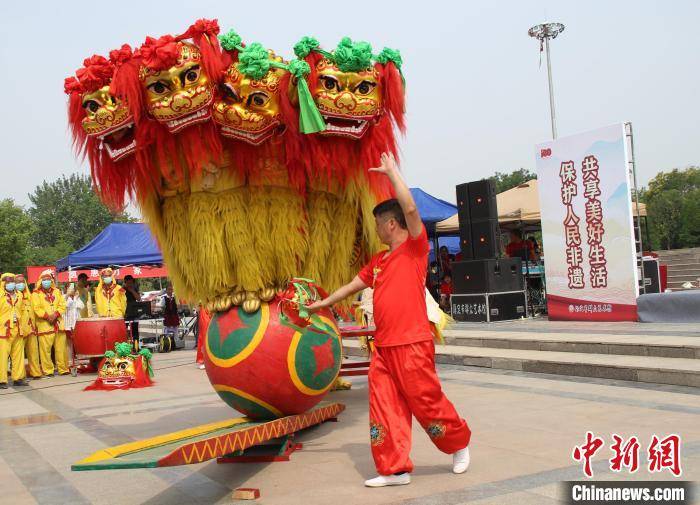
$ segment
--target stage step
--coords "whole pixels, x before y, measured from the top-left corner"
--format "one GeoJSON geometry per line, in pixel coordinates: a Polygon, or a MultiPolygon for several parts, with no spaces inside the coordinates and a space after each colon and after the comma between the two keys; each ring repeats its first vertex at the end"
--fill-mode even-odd
{"type": "MultiPolygon", "coordinates": [[[[572,376],[588,377],[700,387],[700,358],[684,358],[567,352],[456,345],[438,345],[436,349],[436,362],[442,364],[470,366],[572,376]]],[[[363,352],[359,347],[359,342],[348,340],[344,342],[344,353],[351,356],[362,356],[363,352]]]]}
{"type": "Polygon", "coordinates": [[[654,336],[627,334],[615,335],[597,334],[547,333],[543,334],[516,332],[485,332],[477,330],[451,329],[444,332],[445,344],[452,345],[474,347],[582,353],[644,356],[677,358],[700,359],[700,337],[684,336],[654,336]]]}
{"type": "Polygon", "coordinates": [[[668,280],[667,287],[673,291],[683,290],[682,284],[689,281],[697,286],[697,281],[700,276],[700,248],[685,249],[666,251],[658,251],[660,263],[668,266],[668,280]]]}

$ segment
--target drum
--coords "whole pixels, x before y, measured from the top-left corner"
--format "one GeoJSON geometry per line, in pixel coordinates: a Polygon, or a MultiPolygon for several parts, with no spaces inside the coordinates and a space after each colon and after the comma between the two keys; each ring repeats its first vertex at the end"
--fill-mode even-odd
{"type": "Polygon", "coordinates": [[[73,333],[73,341],[74,353],[79,356],[101,356],[108,350],[114,350],[114,343],[128,341],[126,328],[124,319],[120,318],[106,318],[95,318],[79,319],[76,323],[73,333]]]}

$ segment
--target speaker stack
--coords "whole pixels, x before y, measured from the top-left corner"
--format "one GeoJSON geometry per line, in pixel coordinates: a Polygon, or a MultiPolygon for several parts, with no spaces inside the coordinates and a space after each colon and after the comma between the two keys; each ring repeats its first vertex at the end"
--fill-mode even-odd
{"type": "Polygon", "coordinates": [[[456,321],[492,321],[514,319],[527,316],[526,294],[520,258],[500,258],[498,216],[495,186],[493,180],[480,180],[456,186],[461,251],[464,261],[452,262],[453,295],[451,296],[452,316],[456,321]]]}

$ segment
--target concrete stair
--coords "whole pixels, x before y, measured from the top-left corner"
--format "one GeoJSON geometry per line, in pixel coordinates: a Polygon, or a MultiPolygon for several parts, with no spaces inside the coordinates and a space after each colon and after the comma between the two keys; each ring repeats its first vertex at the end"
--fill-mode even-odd
{"type": "Polygon", "coordinates": [[[682,290],[683,283],[690,281],[697,286],[700,275],[700,248],[683,249],[666,251],[658,251],[659,259],[662,264],[668,265],[668,288],[674,291],[682,290]]]}
{"type": "MultiPolygon", "coordinates": [[[[446,345],[436,346],[436,359],[438,363],[553,374],[700,387],[700,334],[685,336],[634,334],[595,334],[556,332],[545,333],[505,331],[490,331],[474,326],[463,328],[456,325],[445,332],[446,345]]],[[[346,340],[344,344],[346,354],[360,356],[363,352],[356,341],[346,340]]]]}

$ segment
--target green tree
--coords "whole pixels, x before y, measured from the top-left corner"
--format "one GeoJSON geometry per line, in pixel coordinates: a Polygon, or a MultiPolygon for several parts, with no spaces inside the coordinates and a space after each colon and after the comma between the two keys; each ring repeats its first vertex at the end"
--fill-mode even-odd
{"type": "Polygon", "coordinates": [[[64,176],[50,183],[45,181],[28,196],[33,206],[28,210],[33,223],[33,233],[31,239],[32,250],[30,258],[35,264],[48,264],[85,245],[106,226],[113,222],[130,222],[134,220],[125,213],[111,213],[100,201],[92,189],[90,178],[84,175],[74,174],[69,177],[64,176]]]}
{"type": "Polygon", "coordinates": [[[21,206],[16,205],[12,199],[5,199],[0,202],[0,272],[8,272],[18,273],[23,272],[29,256],[29,239],[33,231],[31,219],[21,206]]]}
{"type": "Polygon", "coordinates": [[[497,172],[491,178],[495,183],[496,189],[496,193],[500,193],[513,188],[530,180],[538,178],[536,174],[524,168],[519,169],[509,173],[497,172]]]}
{"type": "Polygon", "coordinates": [[[675,169],[670,172],[660,172],[649,183],[648,188],[643,188],[640,192],[640,199],[646,204],[652,245],[656,249],[673,249],[700,246],[700,167],[690,167],[683,170],[675,169]]]}

